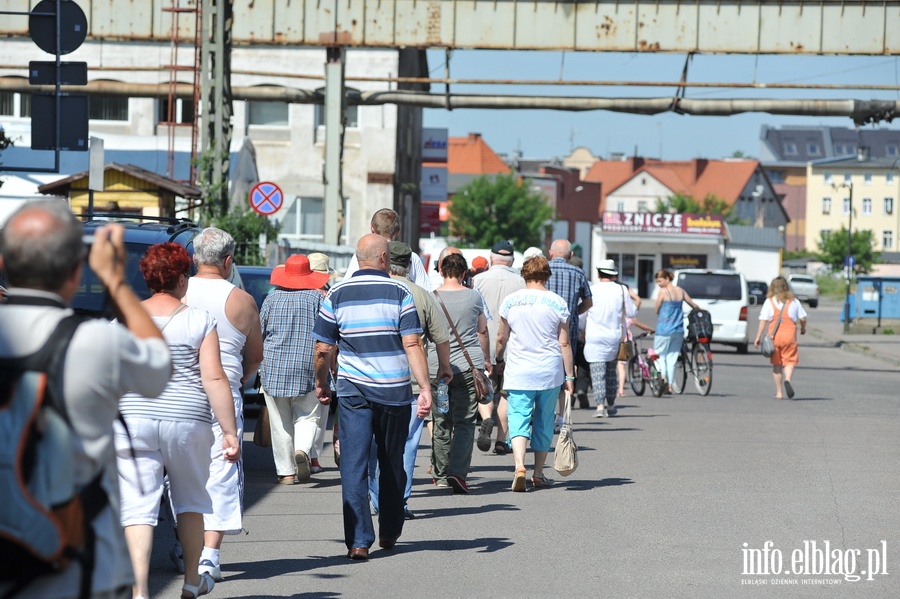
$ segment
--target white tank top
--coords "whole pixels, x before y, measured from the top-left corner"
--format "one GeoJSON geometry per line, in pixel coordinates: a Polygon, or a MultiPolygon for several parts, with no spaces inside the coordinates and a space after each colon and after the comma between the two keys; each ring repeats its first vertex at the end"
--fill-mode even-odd
{"type": "Polygon", "coordinates": [[[187,305],[207,311],[217,321],[217,331],[219,339],[222,365],[230,383],[236,402],[241,398],[241,379],[243,375],[242,356],[246,339],[246,335],[234,327],[228,319],[225,310],[226,302],[231,293],[236,287],[231,283],[223,279],[210,279],[191,277],[185,298],[187,305]]]}

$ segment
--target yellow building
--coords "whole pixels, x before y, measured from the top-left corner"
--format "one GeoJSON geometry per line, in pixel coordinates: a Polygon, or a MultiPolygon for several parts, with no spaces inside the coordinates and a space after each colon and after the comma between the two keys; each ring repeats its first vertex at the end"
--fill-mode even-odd
{"type": "Polygon", "coordinates": [[[138,216],[159,217],[176,217],[176,198],[181,199],[182,209],[190,205],[196,205],[201,195],[198,189],[133,165],[122,165],[115,163],[107,163],[104,168],[104,190],[91,192],[89,188],[89,172],[85,171],[41,186],[37,190],[44,194],[68,196],[72,211],[79,216],[87,216],[89,203],[93,200],[93,213],[114,212],[138,216]]]}
{"type": "Polygon", "coordinates": [[[900,190],[900,172],[897,158],[870,158],[863,147],[856,157],[810,162],[807,167],[806,224],[806,250],[818,251],[817,243],[822,235],[848,228],[852,197],[852,231],[871,231],[875,250],[881,252],[897,251],[900,246],[898,235],[900,231],[900,213],[897,209],[896,203],[900,190]]]}

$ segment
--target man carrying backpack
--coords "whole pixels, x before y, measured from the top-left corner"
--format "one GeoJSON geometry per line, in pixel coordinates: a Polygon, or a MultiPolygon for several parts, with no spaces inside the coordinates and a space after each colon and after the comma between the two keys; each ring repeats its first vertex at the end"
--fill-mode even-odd
{"type": "MultiPolygon", "coordinates": [[[[8,302],[0,306],[0,360],[26,357],[45,347],[66,348],[64,354],[47,359],[47,390],[42,394],[44,405],[59,402],[59,412],[70,444],[49,455],[49,461],[71,459],[74,480],[66,482],[62,476],[49,480],[53,497],[79,495],[87,526],[75,530],[85,536],[81,542],[68,532],[62,535],[66,545],[80,548],[77,552],[66,549],[67,561],[54,556],[43,574],[27,576],[6,570],[0,582],[0,597],[14,591],[19,597],[116,599],[131,597],[132,569],[119,518],[118,485],[112,426],[118,412],[118,399],[128,390],[152,397],[161,393],[172,371],[169,352],[160,332],[125,281],[123,229],[115,224],[97,229],[88,264],[105,287],[122,327],[98,320],[81,322],[70,336],[60,333],[72,312],[68,306],[81,280],[85,250],[82,240],[82,227],[62,200],[38,200],[26,204],[12,215],[0,233],[0,267],[9,282],[8,302]],[[81,563],[87,564],[91,571],[82,572],[81,563]]],[[[32,468],[41,469],[46,453],[32,460],[15,459],[20,453],[9,447],[13,439],[0,439],[4,461],[13,457],[13,467],[22,468],[27,490],[7,473],[0,488],[0,524],[4,545],[4,560],[28,552],[41,542],[16,520],[23,514],[36,515],[36,519],[56,517],[29,502],[37,484],[28,476],[32,468]]],[[[12,398],[8,375],[0,386],[0,400],[5,408],[12,398]]]]}

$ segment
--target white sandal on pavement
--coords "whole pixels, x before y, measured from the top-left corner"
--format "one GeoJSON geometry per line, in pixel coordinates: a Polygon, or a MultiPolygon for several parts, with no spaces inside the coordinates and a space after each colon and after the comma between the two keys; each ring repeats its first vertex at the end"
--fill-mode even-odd
{"type": "Polygon", "coordinates": [[[215,585],[215,580],[207,573],[200,574],[200,584],[196,585],[183,584],[181,598],[183,599],[196,599],[201,596],[209,594],[213,589],[215,585]]]}

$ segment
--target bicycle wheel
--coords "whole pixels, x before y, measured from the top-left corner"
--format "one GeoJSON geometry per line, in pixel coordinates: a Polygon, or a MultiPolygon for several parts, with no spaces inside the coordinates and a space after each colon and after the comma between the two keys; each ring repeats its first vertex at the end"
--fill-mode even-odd
{"type": "Polygon", "coordinates": [[[680,353],[676,361],[674,372],[674,379],[672,383],[673,392],[680,395],[684,393],[686,386],[687,377],[685,361],[684,362],[685,353],[680,353]]]}
{"type": "Polygon", "coordinates": [[[649,363],[648,367],[650,375],[649,382],[650,389],[653,395],[658,398],[662,396],[664,391],[665,385],[660,369],[659,371],[657,360],[654,360],[649,363]]]}
{"type": "Polygon", "coordinates": [[[693,373],[693,377],[696,389],[700,395],[708,395],[711,389],[713,377],[713,368],[710,349],[706,344],[698,343],[693,347],[692,356],[694,366],[693,373]]]}
{"type": "Polygon", "coordinates": [[[627,371],[631,387],[636,396],[641,396],[644,394],[646,382],[643,377],[641,365],[638,356],[634,356],[629,361],[627,371]]]}

